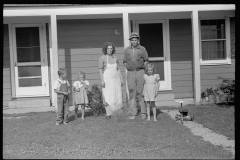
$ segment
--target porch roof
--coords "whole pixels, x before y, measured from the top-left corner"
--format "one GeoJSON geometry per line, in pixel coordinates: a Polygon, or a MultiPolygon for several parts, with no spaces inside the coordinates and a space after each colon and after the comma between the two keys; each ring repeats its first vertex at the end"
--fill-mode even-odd
{"type": "Polygon", "coordinates": [[[135,13],[146,13],[169,12],[188,12],[195,11],[224,11],[235,10],[235,4],[197,4],[199,5],[192,4],[188,4],[184,5],[180,4],[169,4],[151,5],[147,4],[142,5],[134,4],[129,5],[127,4],[116,4],[102,5],[70,4],[53,4],[55,5],[49,4],[28,4],[30,5],[24,4],[21,5],[17,4],[4,4],[3,13],[3,17],[20,16],[38,16],[61,15],[81,15],[112,14],[135,13]]]}

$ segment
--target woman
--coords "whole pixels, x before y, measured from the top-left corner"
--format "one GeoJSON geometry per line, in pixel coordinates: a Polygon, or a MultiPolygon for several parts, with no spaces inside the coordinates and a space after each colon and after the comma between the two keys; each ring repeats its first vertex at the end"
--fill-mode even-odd
{"type": "Polygon", "coordinates": [[[101,83],[103,91],[103,95],[105,103],[107,119],[110,119],[112,115],[122,107],[122,93],[121,86],[123,86],[123,82],[120,69],[118,66],[119,62],[117,58],[114,54],[115,53],[115,49],[114,45],[110,42],[105,42],[102,49],[104,55],[102,55],[99,59],[99,67],[100,71],[101,83]]]}

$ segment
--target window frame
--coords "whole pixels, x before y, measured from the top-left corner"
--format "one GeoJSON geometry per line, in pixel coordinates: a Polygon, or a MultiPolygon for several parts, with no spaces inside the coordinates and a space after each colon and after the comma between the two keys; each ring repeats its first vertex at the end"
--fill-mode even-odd
{"type": "Polygon", "coordinates": [[[200,47],[200,65],[220,65],[231,64],[231,53],[230,36],[230,21],[229,17],[215,17],[213,18],[199,18],[199,33],[200,45],[199,43],[200,47]],[[202,47],[201,30],[201,20],[219,20],[217,19],[221,19],[225,20],[225,31],[226,47],[226,59],[222,60],[202,60],[202,47]]]}

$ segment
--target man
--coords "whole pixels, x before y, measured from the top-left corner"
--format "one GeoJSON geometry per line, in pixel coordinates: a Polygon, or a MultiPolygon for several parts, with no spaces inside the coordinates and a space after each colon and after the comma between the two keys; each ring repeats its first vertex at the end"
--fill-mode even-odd
{"type": "Polygon", "coordinates": [[[138,102],[141,108],[141,116],[143,119],[146,118],[146,109],[142,95],[143,91],[144,79],[143,80],[144,70],[145,68],[148,63],[148,54],[146,50],[143,46],[139,45],[139,40],[140,38],[138,34],[139,33],[133,32],[130,36],[129,40],[131,41],[131,46],[127,47],[124,51],[124,56],[123,61],[124,65],[127,70],[127,74],[126,76],[129,95],[129,111],[132,116],[128,117],[131,119],[135,119],[138,114],[137,109],[137,105],[136,103],[138,102]]]}

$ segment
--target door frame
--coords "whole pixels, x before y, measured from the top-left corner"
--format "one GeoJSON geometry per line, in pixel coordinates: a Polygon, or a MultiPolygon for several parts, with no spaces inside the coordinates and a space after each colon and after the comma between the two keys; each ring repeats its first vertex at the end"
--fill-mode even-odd
{"type": "MultiPolygon", "coordinates": [[[[9,25],[9,43],[11,59],[10,58],[11,71],[13,76],[11,85],[13,89],[14,93],[12,93],[12,97],[17,97],[15,98],[22,97],[34,97],[49,96],[49,90],[48,65],[47,52],[46,31],[46,27],[45,23],[12,23],[10,24],[9,25]],[[39,27],[40,48],[41,60],[42,81],[43,86],[45,87],[45,91],[41,94],[33,94],[25,95],[17,94],[17,89],[18,87],[16,85],[17,77],[15,76],[16,72],[15,61],[16,63],[16,39],[15,28],[17,27],[39,27]]],[[[26,91],[27,93],[27,88],[26,91]]]]}
{"type": "MultiPolygon", "coordinates": [[[[133,31],[139,33],[139,24],[150,23],[162,23],[163,28],[163,35],[164,57],[162,58],[149,58],[149,61],[159,60],[163,60],[164,62],[164,73],[165,81],[163,82],[160,81],[160,86],[159,91],[165,91],[172,90],[171,79],[171,73],[170,48],[169,23],[169,19],[153,19],[151,20],[133,20],[133,31]],[[166,86],[163,88],[161,86],[162,83],[162,86],[166,86]]],[[[140,37],[142,36],[140,35],[139,35],[140,37]]]]}

